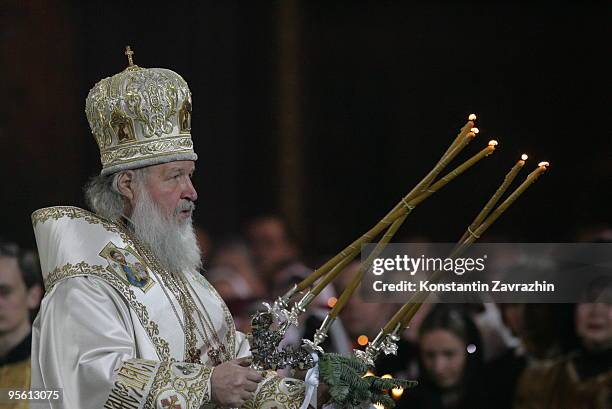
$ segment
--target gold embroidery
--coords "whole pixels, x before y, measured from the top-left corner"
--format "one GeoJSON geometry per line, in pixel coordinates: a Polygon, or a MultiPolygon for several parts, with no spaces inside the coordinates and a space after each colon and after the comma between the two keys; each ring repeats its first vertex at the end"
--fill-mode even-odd
{"type": "MultiPolygon", "coordinates": [[[[161,285],[163,291],[170,290],[178,302],[183,314],[183,321],[181,322],[173,302],[170,299],[171,306],[176,315],[183,330],[184,336],[184,356],[187,360],[194,361],[199,360],[196,335],[195,336],[196,329],[194,319],[185,307],[186,302],[183,295],[178,288],[174,278],[162,268],[157,259],[149,250],[136,239],[132,237],[132,241],[138,252],[144,256],[156,277],[162,281],[161,285]]],[[[167,293],[165,297],[169,298],[167,293]]]]}
{"type": "MultiPolygon", "coordinates": [[[[177,301],[182,296],[173,278],[158,263],[156,257],[136,240],[125,227],[81,208],[69,206],[57,206],[37,210],[32,215],[32,222],[34,226],[52,219],[57,220],[63,217],[71,219],[81,219],[90,224],[100,224],[108,231],[118,234],[127,245],[133,247],[140,256],[144,258],[145,264],[151,268],[161,280],[162,287],[170,290],[177,301]]],[[[190,273],[203,287],[207,289],[218,299],[223,311],[224,320],[228,329],[224,338],[229,357],[236,358],[236,344],[235,340],[236,334],[235,325],[231,313],[217,291],[198,273],[190,273]]],[[[196,325],[192,317],[188,317],[181,305],[183,320],[186,324],[184,330],[184,356],[188,357],[192,351],[197,350],[196,325]]],[[[122,288],[128,286],[112,273],[105,271],[108,276],[112,276],[116,282],[121,283],[122,288]]],[[[53,272],[48,275],[47,281],[58,282],[59,278],[53,272]]],[[[84,273],[77,273],[65,272],[66,276],[89,275],[84,273]]],[[[63,273],[57,272],[58,276],[63,273]]]]}
{"type": "Polygon", "coordinates": [[[35,228],[38,223],[43,223],[51,219],[58,220],[61,218],[66,217],[70,219],[81,219],[90,224],[95,225],[102,225],[107,231],[119,234],[123,241],[129,244],[132,241],[126,231],[115,223],[96,214],[80,208],[71,206],[53,206],[55,207],[42,208],[32,213],[32,223],[35,228]]]}
{"type": "Polygon", "coordinates": [[[192,275],[203,287],[207,289],[216,297],[220,304],[223,310],[224,314],[224,320],[227,326],[228,330],[225,335],[225,340],[230,349],[230,353],[233,358],[236,358],[236,341],[235,343],[236,332],[235,323],[229,309],[224,301],[214,287],[199,273],[192,274],[192,275]]]}
{"type": "Polygon", "coordinates": [[[193,143],[190,136],[184,137],[185,136],[154,140],[126,146],[120,146],[101,152],[101,161],[103,166],[108,166],[119,163],[128,163],[139,160],[179,154],[184,153],[193,153],[193,143]]]}
{"type": "Polygon", "coordinates": [[[158,407],[156,403],[168,402],[172,402],[172,396],[176,396],[175,402],[183,401],[186,405],[183,409],[199,409],[202,404],[210,402],[209,380],[212,373],[212,368],[202,365],[189,363],[161,362],[158,370],[145,403],[144,408],[154,409],[158,407]],[[189,365],[189,373],[185,375],[185,365],[189,365]],[[182,386],[182,388],[175,388],[178,386],[182,386]]]}
{"type": "Polygon", "coordinates": [[[201,365],[163,361],[157,361],[135,358],[123,362],[114,379],[113,386],[104,408],[108,409],[121,408],[139,408],[144,401],[144,408],[157,409],[159,403],[163,408],[199,409],[202,404],[210,402],[209,380],[212,372],[211,368],[201,365]]]}
{"type": "Polygon", "coordinates": [[[107,260],[108,264],[107,269],[123,281],[127,285],[132,285],[139,288],[145,293],[155,284],[149,275],[145,262],[132,247],[128,245],[124,248],[117,247],[114,243],[109,242],[99,254],[107,260]]]}
{"type": "Polygon", "coordinates": [[[90,265],[84,262],[81,262],[73,265],[69,263],[50,272],[46,279],[44,284],[48,295],[53,287],[53,286],[62,280],[70,277],[83,276],[96,276],[102,279],[108,283],[120,293],[130,305],[138,317],[142,325],[154,346],[159,357],[163,360],[170,360],[170,349],[167,341],[159,335],[159,328],[157,323],[149,319],[149,315],[145,306],[138,301],[132,289],[116,276],[107,270],[104,266],[98,265],[90,265]]]}
{"type": "Polygon", "coordinates": [[[136,409],[138,408],[150,386],[151,379],[156,372],[158,364],[154,361],[138,359],[131,359],[124,362],[117,372],[113,384],[110,394],[103,408],[112,409],[117,408],[136,409]]]}
{"type": "MultiPolygon", "coordinates": [[[[262,381],[259,388],[254,397],[243,405],[241,409],[270,409],[275,406],[278,409],[298,409],[302,405],[305,394],[304,383],[298,380],[289,378],[284,378],[274,375],[262,381]]],[[[274,372],[268,372],[269,375],[274,372]]]]}
{"type": "Polygon", "coordinates": [[[103,169],[124,165],[138,160],[144,161],[167,155],[186,154],[196,159],[190,136],[191,119],[190,110],[191,95],[187,84],[180,75],[170,70],[161,68],[144,68],[133,65],[123,71],[100,81],[91,89],[86,100],[85,112],[91,129],[100,149],[103,169]]]}

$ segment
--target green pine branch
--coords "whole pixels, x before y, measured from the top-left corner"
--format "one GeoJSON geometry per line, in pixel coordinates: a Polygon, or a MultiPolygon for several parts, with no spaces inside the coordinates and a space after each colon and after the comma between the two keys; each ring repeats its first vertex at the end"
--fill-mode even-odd
{"type": "Polygon", "coordinates": [[[391,409],[395,406],[395,402],[388,394],[388,390],[398,387],[409,388],[416,385],[416,381],[411,381],[393,378],[385,379],[375,376],[364,377],[369,367],[353,356],[347,357],[334,353],[324,353],[319,360],[319,374],[321,381],[329,387],[330,398],[331,402],[342,408],[353,408],[365,403],[382,403],[387,408],[391,409]]]}

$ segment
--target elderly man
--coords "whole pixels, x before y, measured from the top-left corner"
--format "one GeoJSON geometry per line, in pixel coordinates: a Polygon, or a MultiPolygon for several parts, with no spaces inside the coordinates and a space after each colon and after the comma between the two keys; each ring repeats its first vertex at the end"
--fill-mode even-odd
{"type": "Polygon", "coordinates": [[[89,93],[86,103],[86,114],[101,153],[102,171],[86,186],[86,197],[94,213],[73,207],[54,207],[37,210],[32,217],[47,292],[34,325],[32,353],[32,388],[63,389],[63,400],[38,403],[31,407],[80,409],[89,408],[199,408],[203,406],[297,408],[305,405],[304,382],[249,368],[249,346],[244,334],[237,332],[225,303],[199,273],[200,254],[192,226],[192,215],[197,197],[192,181],[196,159],[190,134],[191,114],[191,95],[186,83],[178,74],[166,69],[144,69],[133,64],[131,52],[128,47],[129,66],[122,72],[99,82],[89,93]]]}

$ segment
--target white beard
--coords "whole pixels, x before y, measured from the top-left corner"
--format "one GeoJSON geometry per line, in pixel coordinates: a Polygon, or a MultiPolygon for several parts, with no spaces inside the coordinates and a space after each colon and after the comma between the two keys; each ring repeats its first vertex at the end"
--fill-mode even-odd
{"type": "Polygon", "coordinates": [[[202,268],[201,255],[194,231],[191,217],[179,222],[177,216],[181,210],[195,209],[195,205],[190,201],[182,200],[172,216],[166,216],[163,211],[151,198],[144,185],[138,193],[136,205],[130,219],[133,224],[135,236],[147,245],[165,269],[170,272],[196,271],[202,268]]]}

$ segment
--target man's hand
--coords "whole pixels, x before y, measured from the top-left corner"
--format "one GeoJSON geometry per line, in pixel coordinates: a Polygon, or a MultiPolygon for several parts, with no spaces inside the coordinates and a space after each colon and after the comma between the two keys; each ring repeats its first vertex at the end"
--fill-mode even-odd
{"type": "Polygon", "coordinates": [[[213,371],[211,379],[211,396],[213,401],[219,405],[225,407],[236,408],[241,406],[252,397],[257,388],[257,385],[263,378],[260,373],[250,368],[251,358],[245,357],[225,362],[217,366],[213,371]]]}

